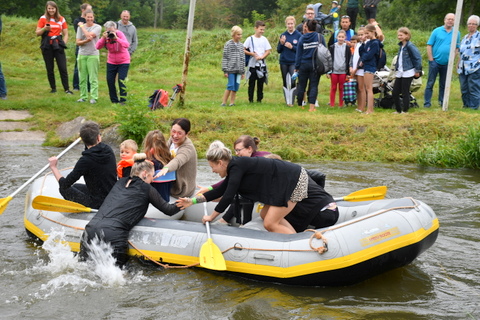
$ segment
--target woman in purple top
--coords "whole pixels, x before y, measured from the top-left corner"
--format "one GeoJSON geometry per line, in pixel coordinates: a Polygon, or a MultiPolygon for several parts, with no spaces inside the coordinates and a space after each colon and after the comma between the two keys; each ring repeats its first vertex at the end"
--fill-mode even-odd
{"type": "MultiPolygon", "coordinates": [[[[254,204],[253,202],[240,197],[236,197],[234,202],[230,206],[226,213],[217,222],[221,224],[227,224],[236,215],[236,223],[244,224],[251,221],[254,204]],[[243,222],[241,219],[241,213],[243,209],[243,222]]],[[[257,150],[260,139],[256,137],[252,137],[249,135],[241,135],[234,143],[234,150],[237,156],[242,157],[263,157],[270,154],[270,152],[257,150]]],[[[224,180],[218,182],[207,188],[203,188],[198,192],[202,194],[210,190],[218,188],[222,184],[224,180]]]]}

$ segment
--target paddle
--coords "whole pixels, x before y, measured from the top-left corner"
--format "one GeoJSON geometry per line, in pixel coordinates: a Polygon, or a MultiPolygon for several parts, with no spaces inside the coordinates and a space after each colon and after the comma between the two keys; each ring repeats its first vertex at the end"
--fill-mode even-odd
{"type": "MultiPolygon", "coordinates": [[[[49,164],[45,166],[14,192],[12,194],[5,198],[0,199],[0,215],[3,214],[3,213],[11,199],[28,185],[47,169],[49,168],[49,164]]],[[[78,138],[57,156],[57,159],[61,157],[72,148],[81,141],[81,138],[78,138]]]]}
{"type": "Polygon", "coordinates": [[[360,190],[359,190],[348,195],[343,197],[338,198],[334,198],[335,201],[351,201],[356,202],[354,201],[375,200],[379,200],[384,198],[386,194],[387,190],[387,186],[380,186],[376,187],[373,187],[360,190]]]}
{"type": "Polygon", "coordinates": [[[98,210],[87,207],[75,202],[63,199],[62,199],[40,195],[34,198],[32,202],[32,207],[37,210],[53,211],[57,212],[68,213],[75,213],[88,212],[86,213],[94,212],[98,212],[98,210]]]}
{"type": "MultiPolygon", "coordinates": [[[[201,266],[209,269],[218,270],[226,270],[225,260],[222,253],[218,247],[213,243],[210,232],[210,227],[209,222],[205,222],[206,227],[208,239],[202,246],[200,252],[200,258],[199,256],[201,266]]],[[[206,202],[204,202],[204,209],[205,215],[208,215],[206,202]]]]}

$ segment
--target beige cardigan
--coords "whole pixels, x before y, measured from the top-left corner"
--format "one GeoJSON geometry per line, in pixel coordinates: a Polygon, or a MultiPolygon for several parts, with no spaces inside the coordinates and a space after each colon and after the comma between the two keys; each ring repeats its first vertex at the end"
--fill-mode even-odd
{"type": "MultiPolygon", "coordinates": [[[[191,140],[187,137],[184,143],[179,146],[176,156],[164,167],[168,167],[168,172],[176,171],[176,181],[174,181],[170,192],[172,197],[178,198],[181,197],[190,197],[193,195],[197,185],[196,181],[197,169],[197,155],[196,150],[191,140]]],[[[170,147],[172,143],[173,143],[171,137],[166,144],[170,147]]]]}

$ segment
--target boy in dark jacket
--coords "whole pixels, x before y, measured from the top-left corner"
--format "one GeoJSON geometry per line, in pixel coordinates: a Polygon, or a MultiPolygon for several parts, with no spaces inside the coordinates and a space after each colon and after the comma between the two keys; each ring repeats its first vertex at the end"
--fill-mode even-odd
{"type": "Polygon", "coordinates": [[[59,188],[60,192],[65,199],[76,202],[88,207],[97,209],[99,208],[117,180],[115,155],[111,147],[101,142],[100,130],[98,124],[94,122],[87,122],[80,128],[80,136],[85,145],[85,149],[82,153],[82,157],[78,161],[72,171],[65,178],[61,173],[57,167],[58,161],[57,157],[52,157],[48,159],[52,172],[59,183],[59,188]],[[75,183],[83,176],[86,184],[75,183]]]}

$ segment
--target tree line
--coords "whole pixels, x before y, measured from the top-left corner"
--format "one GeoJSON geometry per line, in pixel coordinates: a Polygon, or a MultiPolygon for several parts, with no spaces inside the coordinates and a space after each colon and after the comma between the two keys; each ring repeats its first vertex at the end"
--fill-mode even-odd
{"type": "MultiPolygon", "coordinates": [[[[189,6],[189,0],[60,0],[55,0],[62,15],[71,23],[80,13],[80,5],[84,2],[88,2],[93,6],[97,23],[103,23],[109,20],[118,21],[121,12],[128,9],[131,13],[131,21],[138,27],[148,27],[174,29],[184,29],[187,25],[189,6]]],[[[283,25],[284,18],[289,15],[293,15],[300,20],[307,4],[316,2],[307,2],[301,0],[196,0],[195,28],[200,29],[228,28],[236,24],[244,25],[252,22],[259,17],[265,18],[270,26],[283,25]]],[[[384,28],[397,28],[401,26],[427,30],[443,24],[443,19],[446,13],[455,12],[456,1],[434,0],[382,0],[379,5],[377,19],[384,28]]],[[[37,19],[44,13],[46,1],[18,0],[2,0],[0,4],[0,13],[13,16],[18,16],[37,19]]],[[[464,0],[461,22],[464,24],[467,18],[477,10],[477,0],[464,0]]],[[[328,14],[331,4],[331,0],[323,2],[322,11],[328,14]]],[[[341,8],[341,14],[345,13],[345,8],[341,8]]],[[[364,10],[360,10],[361,17],[364,10]]]]}

